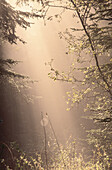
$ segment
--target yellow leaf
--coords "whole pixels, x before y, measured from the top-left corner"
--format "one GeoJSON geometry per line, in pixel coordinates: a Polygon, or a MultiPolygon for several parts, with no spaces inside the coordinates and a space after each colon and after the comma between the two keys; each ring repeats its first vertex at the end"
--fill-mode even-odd
{"type": "Polygon", "coordinates": [[[67,108],[66,111],[69,111],[70,109],[71,108],[67,108]]]}

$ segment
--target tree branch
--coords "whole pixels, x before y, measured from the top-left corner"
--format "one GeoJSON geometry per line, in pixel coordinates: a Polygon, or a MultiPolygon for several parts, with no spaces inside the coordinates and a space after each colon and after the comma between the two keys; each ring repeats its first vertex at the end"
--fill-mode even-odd
{"type": "Polygon", "coordinates": [[[76,10],[77,14],[79,18],[83,28],[88,38],[91,48],[91,49],[93,53],[93,55],[95,59],[96,65],[100,74],[102,78],[102,79],[106,85],[107,85],[109,94],[112,96],[112,94],[109,83],[107,81],[105,78],[105,76],[104,76],[100,67],[96,52],[94,46],[90,35],[86,28],[86,27],[80,14],[78,8],[73,0],[70,0],[76,10]]]}

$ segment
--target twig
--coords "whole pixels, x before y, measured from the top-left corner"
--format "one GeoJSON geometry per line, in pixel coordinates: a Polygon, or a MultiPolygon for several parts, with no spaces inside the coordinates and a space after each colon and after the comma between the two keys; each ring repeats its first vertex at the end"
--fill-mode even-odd
{"type": "MultiPolygon", "coordinates": [[[[1,145],[5,146],[9,152],[11,156],[13,162],[12,163],[14,167],[14,157],[12,152],[8,145],[6,143],[2,142],[1,145]]],[[[1,154],[2,156],[2,152],[1,150],[1,154]]]]}
{"type": "MultiPolygon", "coordinates": [[[[48,170],[48,164],[47,151],[47,137],[46,130],[44,125],[44,121],[43,123],[43,127],[44,135],[45,143],[44,141],[45,147],[45,154],[46,162],[46,166],[47,170],[48,170]]],[[[43,113],[41,111],[41,117],[43,121],[43,113]]]]}
{"type": "Polygon", "coordinates": [[[49,117],[48,113],[45,114],[47,115],[50,125],[50,126],[52,130],[54,136],[56,140],[57,145],[60,152],[61,153],[64,166],[65,168],[66,166],[64,159],[63,154],[60,147],[58,140],[56,135],[52,124],[49,117]]]}
{"type": "Polygon", "coordinates": [[[108,88],[108,90],[107,90],[110,95],[112,96],[112,93],[110,89],[110,85],[109,84],[105,78],[104,74],[103,74],[101,69],[99,63],[95,49],[90,35],[86,28],[86,27],[81,16],[80,15],[79,11],[74,1],[72,0],[70,0],[76,10],[77,14],[79,18],[83,28],[88,38],[91,48],[91,49],[93,53],[93,55],[95,59],[96,65],[100,74],[102,78],[102,79],[107,86],[108,88]]]}
{"type": "Polygon", "coordinates": [[[48,4],[49,7],[60,8],[66,9],[69,10],[74,11],[74,8],[72,8],[65,6],[56,5],[52,5],[48,4]]]}

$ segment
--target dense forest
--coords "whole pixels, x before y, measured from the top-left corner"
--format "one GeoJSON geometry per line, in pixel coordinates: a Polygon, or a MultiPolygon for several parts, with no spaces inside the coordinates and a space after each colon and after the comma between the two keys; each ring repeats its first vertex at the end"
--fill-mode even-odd
{"type": "MultiPolygon", "coordinates": [[[[20,42],[24,45],[27,41],[18,35],[17,28],[27,29],[32,26],[32,19],[37,19],[38,23],[41,18],[46,25],[50,22],[61,22],[63,18],[64,13],[69,12],[72,14],[72,18],[73,24],[63,32],[59,32],[59,38],[67,43],[66,55],[73,55],[73,60],[69,68],[71,69],[67,72],[62,72],[53,66],[55,61],[52,60],[45,64],[50,67],[48,77],[55,82],[60,81],[64,83],[70,84],[71,90],[66,92],[67,111],[73,110],[78,105],[83,105],[84,108],[82,117],[87,121],[92,123],[94,128],[88,130],[84,124],[84,128],[87,134],[85,141],[90,148],[92,148],[88,159],[85,160],[82,153],[76,153],[75,148],[75,140],[68,144],[66,148],[60,145],[58,141],[48,114],[46,116],[48,120],[55,139],[55,148],[51,148],[50,156],[47,152],[46,135],[46,126],[44,126],[44,121],[43,114],[41,115],[43,120],[42,124],[44,133],[45,143],[45,152],[39,155],[40,154],[33,155],[29,157],[17,147],[15,143],[10,145],[0,140],[0,168],[3,169],[48,169],[77,169],[75,170],[86,169],[111,170],[112,166],[112,55],[112,0],[56,0],[52,1],[40,0],[16,0],[16,7],[12,5],[12,1],[2,0],[0,2],[0,85],[7,83],[13,85],[16,91],[24,93],[25,84],[30,84],[35,82],[28,76],[19,73],[13,70],[13,65],[20,65],[19,61],[11,59],[4,59],[2,56],[2,47],[6,44],[16,44],[18,47],[18,42],[20,42]],[[4,147],[9,153],[9,161],[6,156],[6,161],[3,153],[4,147]],[[26,6],[29,10],[27,11],[21,10],[21,6],[26,6]]],[[[2,118],[0,118],[0,126],[2,126],[2,118]]]]}

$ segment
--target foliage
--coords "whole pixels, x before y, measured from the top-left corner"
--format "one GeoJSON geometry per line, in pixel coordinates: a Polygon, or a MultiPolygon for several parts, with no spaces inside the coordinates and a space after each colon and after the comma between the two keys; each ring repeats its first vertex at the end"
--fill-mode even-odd
{"type": "Polygon", "coordinates": [[[112,123],[111,125],[112,117],[112,65],[111,61],[112,61],[111,57],[112,43],[112,21],[111,23],[112,17],[112,5],[111,0],[96,1],[94,0],[89,1],[87,0],[72,0],[70,1],[66,1],[66,6],[62,1],[58,2],[58,7],[56,4],[49,1],[47,6],[51,7],[60,8],[73,11],[73,17],[77,19],[77,22],[80,22],[80,26],[78,25],[72,26],[72,28],[66,29],[64,33],[59,33],[60,38],[64,38],[68,43],[68,50],[67,54],[74,53],[74,60],[72,64],[68,73],[61,72],[53,67],[52,62],[48,63],[50,66],[51,70],[48,74],[49,77],[56,81],[56,80],[65,81],[73,84],[72,90],[66,93],[68,94],[67,104],[70,106],[66,109],[68,110],[75,105],[75,103],[83,102],[85,107],[83,111],[88,113],[84,117],[91,119],[94,121],[96,128],[88,131],[88,141],[93,144],[97,141],[100,146],[105,148],[111,158],[112,145],[111,147],[112,129],[112,123]],[[106,59],[100,64],[101,59],[106,59]],[[77,74],[82,75],[77,77],[77,74]]]}
{"type": "MultiPolygon", "coordinates": [[[[52,148],[52,155],[50,155],[49,160],[48,168],[46,169],[55,169],[59,170],[59,169],[63,170],[68,169],[86,170],[90,169],[93,170],[97,170],[95,169],[101,170],[99,169],[109,170],[111,163],[106,152],[104,148],[103,149],[96,145],[95,150],[96,151],[93,151],[92,157],[85,161],[84,153],[78,154],[77,154],[75,146],[75,142],[74,141],[72,142],[67,142],[65,147],[61,145],[61,153],[57,152],[57,151],[54,144],[54,148],[52,148]],[[63,164],[62,155],[63,153],[63,157],[65,164],[65,165],[63,164]]],[[[5,159],[2,157],[0,160],[1,165],[2,169],[4,166],[7,170],[16,169],[14,170],[19,169],[23,170],[31,168],[29,169],[34,170],[38,169],[42,170],[45,169],[45,163],[43,159],[42,161],[42,154],[38,154],[36,151],[34,156],[29,156],[24,152],[19,149],[18,145],[14,142],[12,142],[10,148],[7,144],[8,149],[10,149],[10,152],[13,156],[13,160],[11,157],[10,163],[5,159]],[[12,163],[12,165],[8,165],[12,163]]],[[[10,155],[8,159],[10,159],[11,155],[10,155]]]]}
{"type": "Polygon", "coordinates": [[[12,170],[12,169],[16,170],[21,169],[21,170],[28,169],[34,170],[35,169],[43,169],[42,167],[42,163],[41,156],[39,154],[35,153],[35,158],[34,158],[31,156],[29,156],[19,148],[18,144],[14,143],[16,142],[11,142],[10,145],[11,146],[9,146],[4,143],[1,145],[5,145],[3,146],[7,147],[8,152],[10,149],[10,156],[9,158],[3,157],[1,154],[1,158],[0,160],[1,166],[0,168],[6,168],[8,170],[12,170]],[[11,156],[11,160],[10,158],[11,156]]]}
{"type": "Polygon", "coordinates": [[[4,86],[7,84],[11,86],[12,88],[16,90],[16,92],[20,94],[24,97],[25,101],[29,103],[30,101],[31,103],[33,98],[34,100],[34,96],[28,96],[26,93],[26,92],[30,87],[31,89],[31,84],[38,82],[36,80],[32,80],[29,76],[15,72],[12,67],[13,67],[17,64],[21,62],[11,59],[0,59],[0,84],[4,86]]]}
{"type": "MultiPolygon", "coordinates": [[[[2,45],[8,42],[8,43],[13,44],[17,44],[17,42],[18,40],[24,44],[26,42],[16,34],[16,29],[18,26],[24,29],[27,29],[32,23],[28,20],[31,18],[39,18],[43,16],[39,13],[32,11],[29,12],[15,9],[10,3],[5,0],[1,0],[0,3],[0,50],[2,50],[2,45]]],[[[23,87],[28,87],[28,83],[34,82],[28,76],[18,73],[13,70],[13,65],[20,63],[18,62],[20,61],[16,61],[10,58],[5,60],[2,55],[2,53],[0,53],[0,82],[2,83],[8,81],[12,86],[16,87],[17,91],[20,92],[23,87]]]]}
{"type": "Polygon", "coordinates": [[[37,13],[37,12],[32,11],[30,12],[25,11],[25,12],[21,10],[17,10],[12,6],[5,0],[1,0],[0,3],[0,30],[1,40],[3,41],[7,41],[12,44],[17,44],[17,40],[22,41],[20,42],[25,43],[25,41],[20,38],[16,33],[16,27],[19,26],[25,29],[27,29],[27,27],[30,27],[31,23],[27,18],[34,18],[34,17],[38,18],[42,17],[42,15],[37,13]]]}
{"type": "MultiPolygon", "coordinates": [[[[68,97],[67,104],[69,105],[68,110],[76,104],[74,103],[84,102],[85,107],[84,112],[87,112],[86,117],[93,120],[96,126],[96,129],[92,129],[88,134],[89,138],[89,143],[94,143],[94,145],[98,144],[98,147],[103,148],[110,158],[110,153],[112,149],[111,142],[112,132],[111,134],[112,128],[111,122],[112,120],[112,62],[111,54],[112,42],[112,5],[111,0],[76,0],[54,1],[38,0],[42,6],[41,13],[42,11],[44,15],[44,19],[48,20],[52,20],[53,16],[47,16],[48,10],[51,8],[58,8],[62,9],[61,15],[64,11],[69,10],[73,12],[73,18],[76,18],[78,23],[81,22],[77,26],[73,24],[71,28],[65,30],[65,32],[59,34],[60,38],[64,38],[68,43],[68,53],[74,53],[74,60],[70,68],[69,73],[61,73],[57,70],[53,68],[52,63],[49,63],[52,71],[48,74],[51,79],[65,81],[74,85],[71,91],[67,93],[68,97]],[[106,62],[103,62],[103,64],[100,64],[100,59],[104,58],[106,62]],[[80,72],[81,78],[77,77],[77,72],[80,72]]],[[[0,14],[1,23],[0,28],[2,28],[1,34],[2,40],[6,40],[12,43],[17,43],[17,39],[18,40],[25,42],[15,34],[16,24],[24,28],[30,27],[30,23],[23,18],[36,16],[32,14],[19,11],[15,11],[5,0],[2,0],[0,4],[2,10],[2,14],[0,14]],[[6,11],[8,8],[8,14],[6,11]],[[6,21],[8,17],[8,22],[6,21]]],[[[14,76],[13,72],[7,71],[3,71],[4,75],[6,73],[9,75],[14,76]]],[[[98,159],[98,166],[103,166],[101,162],[98,159]]],[[[21,2],[29,2],[29,0],[25,0],[21,2]]],[[[55,14],[54,17],[60,16],[55,14]]],[[[2,65],[4,64],[1,59],[2,65]]],[[[15,77],[19,77],[16,74],[15,77]]],[[[7,63],[5,60],[5,65],[7,63]]],[[[38,14],[36,14],[39,18],[38,14]]]]}

